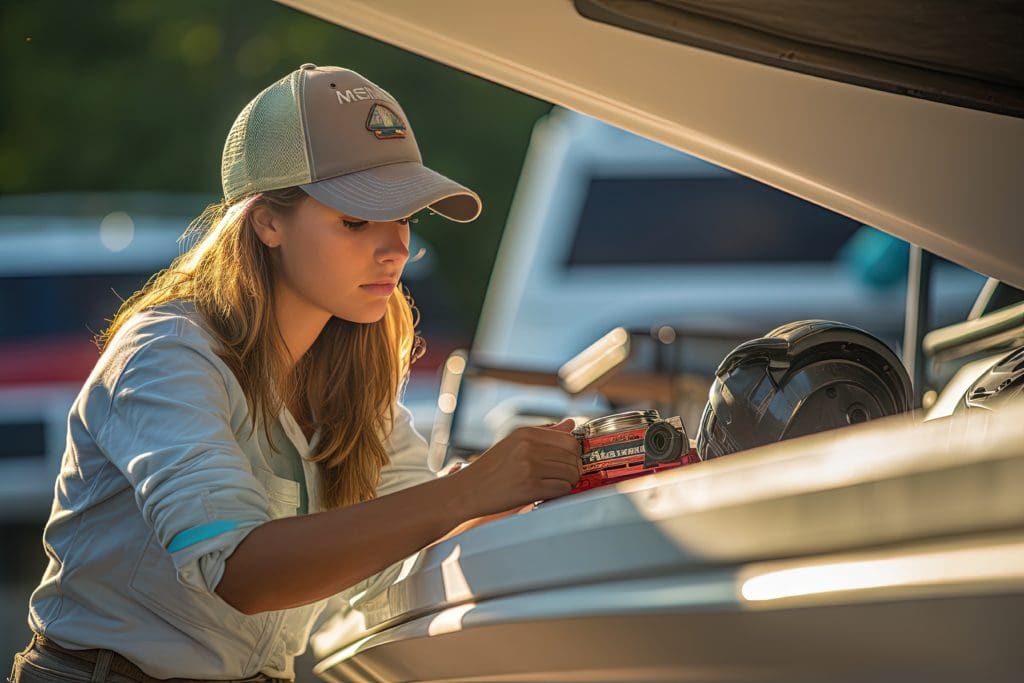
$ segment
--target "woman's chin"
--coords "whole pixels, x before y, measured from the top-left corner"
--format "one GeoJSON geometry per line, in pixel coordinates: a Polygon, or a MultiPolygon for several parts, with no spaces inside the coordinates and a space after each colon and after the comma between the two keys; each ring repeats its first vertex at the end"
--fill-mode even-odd
{"type": "Polygon", "coordinates": [[[335,317],[352,322],[365,324],[378,322],[384,317],[387,311],[386,299],[383,303],[373,306],[367,306],[357,310],[347,310],[332,313],[335,317]]]}

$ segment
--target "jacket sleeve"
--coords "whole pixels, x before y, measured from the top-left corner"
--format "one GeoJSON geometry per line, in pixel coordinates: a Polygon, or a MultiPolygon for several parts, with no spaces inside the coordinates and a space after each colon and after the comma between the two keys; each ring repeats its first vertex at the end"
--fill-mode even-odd
{"type": "Polygon", "coordinates": [[[131,355],[110,390],[109,404],[94,435],[98,445],[129,482],[144,519],[173,560],[179,583],[196,590],[213,592],[223,573],[225,561],[251,529],[271,519],[266,491],[253,474],[251,466],[233,433],[226,379],[207,350],[181,337],[163,336],[148,341],[131,355]]]}

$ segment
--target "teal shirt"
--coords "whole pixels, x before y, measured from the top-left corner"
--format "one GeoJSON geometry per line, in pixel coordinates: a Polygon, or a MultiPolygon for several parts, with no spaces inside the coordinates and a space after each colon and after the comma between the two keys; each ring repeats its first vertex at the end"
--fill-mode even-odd
{"type": "Polygon", "coordinates": [[[308,514],[308,494],[304,471],[300,454],[293,442],[284,432],[279,421],[273,425],[272,431],[275,444],[281,449],[279,453],[272,453],[268,459],[273,471],[277,475],[299,483],[299,499],[298,514],[308,514]]]}

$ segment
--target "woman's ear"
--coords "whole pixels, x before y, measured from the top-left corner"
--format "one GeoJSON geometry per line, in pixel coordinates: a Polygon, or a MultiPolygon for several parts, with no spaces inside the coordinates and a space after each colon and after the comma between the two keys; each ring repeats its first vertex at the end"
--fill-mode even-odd
{"type": "Polygon", "coordinates": [[[280,218],[273,210],[264,205],[257,205],[252,209],[251,218],[252,226],[261,242],[263,242],[267,247],[274,248],[279,247],[283,237],[280,218]]]}

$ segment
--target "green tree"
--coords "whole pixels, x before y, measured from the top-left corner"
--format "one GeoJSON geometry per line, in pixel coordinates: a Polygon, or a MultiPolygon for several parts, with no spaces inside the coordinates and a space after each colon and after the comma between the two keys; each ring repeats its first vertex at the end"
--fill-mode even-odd
{"type": "Polygon", "coordinates": [[[266,0],[181,1],[115,0],[88,3],[51,0],[6,0],[0,7],[4,103],[0,133],[0,193],[133,190],[202,192],[220,196],[219,163],[225,135],[239,110],[264,87],[305,62],[350,67],[391,91],[402,103],[414,127],[427,165],[476,189],[484,201],[484,214],[472,225],[455,224],[433,217],[420,223],[419,231],[435,248],[444,288],[457,303],[467,330],[473,330],[532,125],[550,105],[266,0]]]}

